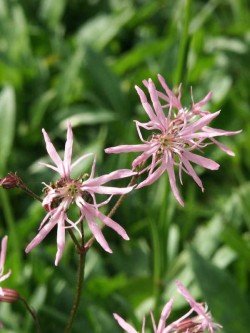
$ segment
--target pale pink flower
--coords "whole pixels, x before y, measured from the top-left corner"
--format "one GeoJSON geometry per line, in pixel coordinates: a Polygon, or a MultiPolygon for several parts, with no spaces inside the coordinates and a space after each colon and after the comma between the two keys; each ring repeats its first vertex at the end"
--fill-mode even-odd
{"type": "MultiPolygon", "coordinates": [[[[154,333],[201,333],[207,330],[211,333],[214,333],[214,329],[221,328],[223,327],[218,324],[213,322],[211,315],[207,310],[207,306],[201,303],[197,303],[192,297],[186,288],[178,281],[176,281],[177,286],[177,290],[182,294],[189,304],[191,308],[187,313],[175,321],[167,325],[166,322],[171,312],[173,304],[173,299],[170,300],[164,307],[162,311],[158,325],[156,325],[155,320],[152,313],[151,314],[152,324],[154,333]],[[194,311],[198,316],[189,317],[194,311]]],[[[113,313],[114,317],[125,332],[130,333],[139,333],[133,327],[117,314],[113,313]]],[[[145,320],[143,320],[142,330],[141,333],[145,333],[145,320]]]]}
{"type": "Polygon", "coordinates": [[[65,146],[64,160],[61,159],[44,128],[43,133],[46,145],[47,152],[55,165],[43,164],[59,173],[60,179],[54,183],[46,186],[46,195],[43,201],[42,205],[48,212],[41,224],[38,233],[25,249],[26,253],[30,251],[44,239],[53,227],[57,226],[57,252],[55,261],[55,265],[57,265],[62,256],[65,244],[65,228],[74,228],[82,236],[77,224],[85,218],[92,233],[104,250],[111,253],[112,251],[104,237],[100,227],[95,220],[98,219],[118,233],[123,238],[128,240],[129,238],[125,230],[117,223],[107,216],[100,212],[98,208],[108,203],[112,196],[116,194],[122,195],[131,191],[133,187],[122,188],[103,186],[107,182],[118,179],[133,176],[135,173],[128,169],[119,170],[94,178],[95,166],[95,158],[94,160],[90,176],[86,180],[86,175],[75,180],[71,178],[71,171],[79,162],[94,154],[85,154],[73,163],[71,163],[73,136],[71,125],[68,121],[67,138],[65,146]],[[67,214],[68,209],[72,204],[76,204],[79,208],[79,219],[75,222],[70,219],[67,214]],[[107,194],[111,196],[102,203],[97,203],[95,194],[107,194]]]}
{"type": "MultiPolygon", "coordinates": [[[[0,282],[1,282],[7,279],[11,274],[11,270],[7,271],[9,272],[5,274],[3,274],[4,270],[4,267],[6,255],[7,244],[8,236],[4,236],[1,242],[1,246],[0,261],[0,282]]],[[[0,287],[0,296],[4,296],[4,292],[3,288],[0,287]]]]}
{"type": "Polygon", "coordinates": [[[152,104],[149,103],[145,94],[139,87],[135,87],[139,96],[144,109],[150,120],[145,123],[135,121],[138,134],[142,144],[128,145],[122,145],[105,149],[106,153],[140,152],[142,154],[133,160],[132,166],[135,170],[138,166],[141,174],[147,171],[147,178],[138,185],[137,189],[150,185],[158,179],[165,172],[167,172],[172,190],[175,197],[181,205],[184,205],[176,184],[175,166],[179,168],[179,180],[182,185],[182,171],[191,176],[198,185],[204,191],[203,185],[199,177],[193,168],[192,163],[197,164],[207,169],[216,170],[219,168],[219,164],[212,160],[202,156],[203,148],[214,143],[229,155],[234,156],[234,153],[227,147],[217,141],[214,137],[234,135],[241,131],[231,132],[213,128],[207,126],[211,121],[219,115],[220,111],[213,113],[201,109],[204,105],[212,96],[211,92],[203,99],[199,103],[194,103],[192,94],[192,107],[189,109],[183,107],[181,103],[181,86],[177,96],[170,90],[162,76],[158,75],[159,80],[165,93],[159,92],[155,86],[151,79],[143,82],[148,90],[152,104]],[[145,140],[142,134],[141,129],[151,132],[150,136],[145,140]],[[145,166],[145,163],[150,160],[149,164],[145,166]]]}
{"type": "MultiPolygon", "coordinates": [[[[183,318],[178,320],[174,323],[178,329],[178,326],[180,330],[175,333],[182,332],[180,329],[184,330],[184,327],[188,332],[205,332],[206,329],[210,333],[214,333],[214,329],[223,327],[221,325],[212,321],[212,317],[210,313],[206,304],[196,302],[187,289],[182,285],[180,281],[177,280],[176,283],[178,292],[183,296],[190,305],[191,309],[186,315],[182,317],[183,318]],[[189,315],[194,312],[198,315],[185,320],[189,315]],[[189,331],[188,330],[189,327],[189,331]]],[[[163,333],[171,332],[172,331],[167,331],[163,333]]]]}

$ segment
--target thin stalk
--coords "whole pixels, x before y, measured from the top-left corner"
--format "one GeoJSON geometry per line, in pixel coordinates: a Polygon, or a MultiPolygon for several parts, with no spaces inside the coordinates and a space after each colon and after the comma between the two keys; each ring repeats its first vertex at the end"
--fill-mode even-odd
{"type": "Polygon", "coordinates": [[[41,202],[43,201],[43,199],[32,191],[24,184],[22,183],[21,187],[20,185],[19,187],[28,195],[34,199],[35,199],[41,202]]]}
{"type": "Polygon", "coordinates": [[[168,196],[169,192],[168,179],[165,174],[158,186],[158,188],[155,197],[157,198],[152,205],[152,209],[149,215],[149,223],[150,231],[152,242],[152,249],[153,271],[153,281],[154,295],[155,307],[157,308],[160,298],[162,294],[162,282],[166,271],[167,261],[167,256],[166,251],[168,239],[168,229],[169,225],[167,216],[168,206],[168,196]],[[161,199],[159,202],[159,197],[161,199]]]}
{"type": "Polygon", "coordinates": [[[70,313],[69,318],[64,330],[64,333],[68,333],[70,332],[76,316],[80,302],[82,292],[83,288],[84,276],[85,263],[86,253],[87,253],[84,245],[83,224],[83,222],[81,222],[82,242],[80,251],[78,251],[79,257],[77,273],[77,282],[76,287],[75,296],[72,308],[70,313]]]}
{"type": "Polygon", "coordinates": [[[37,333],[42,333],[42,332],[38,319],[36,312],[30,307],[28,303],[24,298],[19,295],[19,298],[18,299],[23,302],[23,303],[28,311],[31,315],[35,323],[37,333]]]}
{"type": "Polygon", "coordinates": [[[78,241],[75,235],[74,234],[74,233],[69,227],[68,232],[70,235],[78,250],[78,252],[81,252],[82,251],[81,246],[78,241]]]}

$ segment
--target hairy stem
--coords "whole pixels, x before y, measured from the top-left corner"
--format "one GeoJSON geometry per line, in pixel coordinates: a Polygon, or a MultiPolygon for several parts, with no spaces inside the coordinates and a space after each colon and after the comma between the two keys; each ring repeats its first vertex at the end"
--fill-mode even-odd
{"type": "Polygon", "coordinates": [[[28,311],[31,315],[35,323],[37,333],[42,333],[42,332],[38,319],[37,315],[34,309],[31,308],[33,307],[30,307],[28,303],[23,297],[19,295],[19,298],[18,299],[23,302],[23,303],[28,311]]]}
{"type": "Polygon", "coordinates": [[[77,281],[75,295],[74,301],[71,310],[67,323],[64,330],[64,333],[68,333],[70,332],[76,316],[80,302],[81,295],[83,290],[84,273],[85,263],[86,253],[87,253],[84,245],[83,224],[83,222],[81,222],[82,242],[80,250],[78,244],[77,246],[79,257],[77,273],[77,281]]]}

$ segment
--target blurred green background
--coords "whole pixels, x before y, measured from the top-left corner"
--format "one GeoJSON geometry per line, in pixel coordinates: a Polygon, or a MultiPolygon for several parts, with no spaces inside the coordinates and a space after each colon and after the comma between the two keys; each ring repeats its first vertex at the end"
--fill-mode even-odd
{"type": "MultiPolygon", "coordinates": [[[[85,290],[72,333],[92,333],[122,332],[111,315],[116,311],[139,330],[144,315],[152,309],[157,319],[169,297],[175,297],[176,302],[170,319],[176,318],[187,309],[184,301],[177,295],[174,282],[178,278],[197,299],[206,301],[216,320],[224,326],[223,333],[249,333],[250,321],[250,232],[250,185],[249,181],[250,153],[250,113],[249,108],[250,90],[250,5],[248,0],[164,0],[0,0],[0,178],[12,171],[18,173],[31,189],[41,195],[42,182],[49,182],[55,176],[53,172],[39,165],[38,161],[48,161],[41,131],[44,126],[59,151],[63,152],[66,133],[66,120],[71,119],[74,132],[74,158],[91,151],[97,154],[97,174],[107,173],[119,168],[129,168],[136,154],[105,155],[103,148],[119,144],[140,143],[132,120],[146,121],[133,85],[143,86],[141,81],[150,77],[156,82],[158,72],[163,75],[171,88],[182,82],[183,105],[191,106],[190,85],[193,89],[195,101],[200,101],[210,90],[215,94],[206,109],[213,111],[221,109],[221,113],[211,126],[228,130],[244,129],[240,135],[222,138],[221,142],[227,144],[237,155],[232,158],[215,147],[206,148],[206,155],[222,165],[217,172],[196,168],[206,188],[203,194],[190,177],[183,177],[184,185],[179,187],[185,202],[185,208],[180,207],[170,192],[166,175],[151,187],[136,191],[129,195],[114,217],[127,231],[131,240],[126,242],[108,228],[104,233],[114,253],[107,255],[97,243],[87,256],[85,290]]],[[[18,190],[7,191],[0,189],[0,236],[9,235],[6,269],[12,267],[12,276],[1,285],[18,290],[38,312],[44,332],[62,332],[72,304],[77,260],[73,245],[69,238],[59,267],[54,266],[56,229],[27,256],[23,250],[34,236],[45,213],[39,202],[34,202],[18,190]]],[[[0,321],[4,323],[4,333],[30,333],[35,331],[32,320],[21,304],[2,304],[0,308],[0,321]]],[[[85,163],[78,172],[88,172],[90,164],[85,163]]],[[[127,185],[126,180],[118,184],[127,185]]]]}

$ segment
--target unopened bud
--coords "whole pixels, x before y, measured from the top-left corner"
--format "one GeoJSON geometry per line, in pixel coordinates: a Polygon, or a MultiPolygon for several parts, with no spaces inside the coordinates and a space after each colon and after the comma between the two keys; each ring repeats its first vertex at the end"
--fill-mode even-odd
{"type": "MultiPolygon", "coordinates": [[[[176,325],[175,329],[177,333],[194,332],[193,329],[197,326],[196,323],[194,323],[192,319],[188,318],[190,319],[186,319],[181,321],[177,324],[176,325]]],[[[200,332],[199,330],[196,332],[200,332]]]]}
{"type": "Polygon", "coordinates": [[[1,179],[0,177],[0,187],[3,187],[5,189],[11,189],[17,187],[19,187],[20,183],[20,179],[16,174],[10,173],[5,177],[1,179]]]}
{"type": "Polygon", "coordinates": [[[0,302],[12,303],[18,301],[19,299],[19,294],[16,290],[7,288],[1,288],[3,294],[0,294],[0,302]]]}

